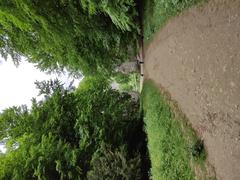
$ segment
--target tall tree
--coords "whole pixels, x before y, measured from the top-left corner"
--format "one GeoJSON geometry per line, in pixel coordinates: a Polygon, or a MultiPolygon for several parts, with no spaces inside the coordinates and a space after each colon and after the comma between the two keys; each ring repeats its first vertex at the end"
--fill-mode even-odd
{"type": "Polygon", "coordinates": [[[11,0],[6,1],[0,1],[0,52],[5,58],[9,53],[17,63],[22,55],[26,56],[31,62],[37,62],[40,68],[53,70],[65,67],[75,70],[81,70],[84,74],[100,70],[111,70],[117,64],[127,58],[130,47],[134,45],[134,37],[138,30],[135,20],[137,14],[135,8],[135,4],[134,0],[114,0],[112,1],[104,0],[11,0]]]}
{"type": "MultiPolygon", "coordinates": [[[[138,133],[142,132],[138,115],[138,103],[131,100],[130,96],[126,94],[122,94],[110,88],[107,81],[103,79],[87,78],[81,84],[78,90],[73,91],[72,88],[64,89],[59,81],[41,82],[37,83],[41,93],[45,94],[45,100],[38,102],[33,100],[31,109],[27,109],[26,106],[9,108],[0,114],[0,139],[6,142],[7,146],[7,150],[6,154],[0,155],[0,179],[14,179],[18,180],[25,179],[86,179],[88,172],[92,169],[90,177],[95,177],[99,172],[95,163],[110,161],[114,160],[113,165],[121,169],[122,167],[124,173],[115,174],[111,172],[111,177],[118,176],[125,176],[133,177],[136,171],[136,177],[139,177],[140,167],[139,150],[137,145],[133,146],[132,144],[138,144],[142,141],[138,133]],[[119,164],[129,160],[128,164],[119,164]],[[105,145],[109,149],[102,150],[105,145]],[[129,172],[128,167],[134,170],[129,172]],[[111,155],[112,150],[116,155],[111,155]],[[119,151],[119,149],[124,149],[124,151],[119,151]],[[110,154],[103,154],[105,152],[110,154]]],[[[111,171],[111,167],[105,166],[106,170],[111,171]]]]}

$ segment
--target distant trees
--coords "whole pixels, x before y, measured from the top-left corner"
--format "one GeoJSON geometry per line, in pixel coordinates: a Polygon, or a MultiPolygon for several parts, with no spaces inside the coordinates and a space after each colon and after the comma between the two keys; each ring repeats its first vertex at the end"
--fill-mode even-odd
{"type": "Polygon", "coordinates": [[[136,36],[138,32],[138,26],[136,22],[137,13],[134,0],[66,0],[8,0],[0,2],[0,53],[5,57],[10,54],[17,63],[21,55],[25,55],[32,62],[37,62],[41,69],[55,70],[65,67],[75,70],[81,70],[85,75],[97,71],[108,71],[124,60],[129,56],[129,51],[134,51],[136,36]]]}
{"type": "Polygon", "coordinates": [[[142,122],[139,116],[139,106],[137,102],[132,101],[129,95],[112,90],[108,85],[107,80],[96,78],[86,78],[81,84],[79,88],[74,91],[69,88],[65,90],[59,81],[43,82],[37,83],[41,93],[45,94],[45,100],[38,102],[33,99],[31,110],[27,109],[26,106],[9,108],[0,114],[0,139],[5,139],[7,146],[7,153],[0,155],[0,179],[14,179],[18,180],[25,179],[96,179],[97,175],[102,174],[102,179],[139,179],[141,175],[141,159],[139,153],[143,145],[143,139],[142,122]]]}

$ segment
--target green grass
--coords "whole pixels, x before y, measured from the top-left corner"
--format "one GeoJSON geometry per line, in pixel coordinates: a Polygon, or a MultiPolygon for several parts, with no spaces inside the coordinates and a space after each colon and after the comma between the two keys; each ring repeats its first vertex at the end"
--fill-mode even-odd
{"type": "Polygon", "coordinates": [[[143,22],[144,36],[144,40],[147,41],[151,40],[152,36],[156,32],[166,23],[168,19],[174,16],[175,16],[184,10],[201,1],[203,0],[144,0],[143,11],[143,22]]]}
{"type": "Polygon", "coordinates": [[[142,107],[144,114],[145,130],[147,134],[148,142],[148,146],[149,154],[151,162],[151,176],[153,180],[174,180],[178,179],[187,180],[194,179],[195,175],[194,168],[195,170],[198,164],[199,166],[201,176],[205,177],[205,168],[204,164],[205,160],[205,155],[204,150],[200,153],[198,157],[193,157],[191,150],[191,148],[198,139],[197,135],[182,116],[176,114],[166,98],[159,92],[158,88],[155,87],[151,81],[145,82],[143,87],[141,101],[142,99],[142,107]]]}

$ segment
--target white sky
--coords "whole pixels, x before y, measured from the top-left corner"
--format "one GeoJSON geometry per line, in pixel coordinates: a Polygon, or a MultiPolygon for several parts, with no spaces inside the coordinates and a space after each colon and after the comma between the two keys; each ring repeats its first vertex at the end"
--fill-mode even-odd
{"type": "MultiPolygon", "coordinates": [[[[42,72],[31,64],[24,60],[20,64],[17,68],[14,64],[11,59],[6,62],[0,55],[0,113],[4,109],[13,106],[17,106],[25,104],[30,108],[32,97],[37,97],[38,91],[34,83],[36,80],[40,81],[58,78],[62,82],[67,84],[71,82],[74,78],[69,78],[67,73],[61,75],[53,74],[50,75],[42,72]]],[[[73,86],[77,86],[81,80],[75,79],[73,86]]],[[[4,151],[4,147],[0,145],[0,151],[4,151]]]]}

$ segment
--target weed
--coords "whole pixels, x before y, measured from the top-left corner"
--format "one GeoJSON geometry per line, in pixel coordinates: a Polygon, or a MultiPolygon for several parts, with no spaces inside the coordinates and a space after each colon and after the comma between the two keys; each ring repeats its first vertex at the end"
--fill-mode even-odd
{"type": "Polygon", "coordinates": [[[192,155],[194,158],[198,158],[200,157],[203,152],[204,154],[204,145],[203,140],[199,139],[195,142],[194,142],[190,148],[190,151],[192,155]]]}

